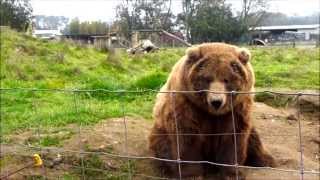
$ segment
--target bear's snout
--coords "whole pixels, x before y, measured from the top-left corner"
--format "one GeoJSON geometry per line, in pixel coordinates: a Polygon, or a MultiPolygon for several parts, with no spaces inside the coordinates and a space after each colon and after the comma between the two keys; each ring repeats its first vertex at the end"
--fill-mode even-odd
{"type": "Polygon", "coordinates": [[[210,93],[207,100],[209,105],[214,112],[221,110],[225,104],[226,99],[225,94],[220,94],[210,93]]]}
{"type": "Polygon", "coordinates": [[[213,92],[209,92],[207,97],[207,101],[210,107],[215,111],[221,110],[224,105],[226,100],[226,96],[225,91],[226,91],[225,86],[223,83],[219,82],[214,82],[210,84],[210,91],[212,91],[213,92]]]}
{"type": "Polygon", "coordinates": [[[221,107],[223,102],[222,99],[215,99],[210,102],[211,106],[217,110],[221,107]]]}

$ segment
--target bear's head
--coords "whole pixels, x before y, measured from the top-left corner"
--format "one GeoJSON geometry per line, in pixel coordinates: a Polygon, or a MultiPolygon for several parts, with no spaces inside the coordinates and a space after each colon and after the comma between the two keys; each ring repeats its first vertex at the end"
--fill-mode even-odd
{"type": "Polygon", "coordinates": [[[236,94],[232,95],[226,92],[236,91],[245,92],[252,91],[254,88],[254,74],[250,62],[251,54],[247,49],[222,43],[208,43],[192,47],[187,50],[183,65],[182,76],[183,90],[194,91],[208,90],[213,92],[189,93],[185,95],[193,102],[210,113],[216,115],[224,114],[231,111],[231,103],[234,107],[246,98],[252,98],[252,95],[248,94],[236,94]],[[233,97],[231,102],[231,96],[233,97]]]}

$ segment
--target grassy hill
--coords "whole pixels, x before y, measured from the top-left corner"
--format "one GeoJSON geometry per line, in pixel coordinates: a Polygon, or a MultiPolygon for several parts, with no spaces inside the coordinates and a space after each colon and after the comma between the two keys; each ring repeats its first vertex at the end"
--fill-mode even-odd
{"type": "MultiPolygon", "coordinates": [[[[184,49],[167,49],[156,53],[133,56],[127,54],[123,51],[112,52],[108,53],[66,42],[56,42],[39,40],[23,34],[18,33],[9,29],[1,29],[1,88],[27,88],[50,89],[78,89],[83,90],[102,89],[113,90],[158,89],[165,81],[172,66],[184,53],[184,49]]],[[[100,91],[82,92],[56,91],[1,90],[1,125],[3,133],[8,133],[21,129],[51,126],[61,126],[72,123],[90,124],[106,118],[125,115],[132,116],[142,116],[150,120],[155,93],[111,93],[100,91]]],[[[267,48],[252,49],[253,57],[253,63],[257,80],[256,87],[263,88],[319,89],[319,49],[267,48]]]]}

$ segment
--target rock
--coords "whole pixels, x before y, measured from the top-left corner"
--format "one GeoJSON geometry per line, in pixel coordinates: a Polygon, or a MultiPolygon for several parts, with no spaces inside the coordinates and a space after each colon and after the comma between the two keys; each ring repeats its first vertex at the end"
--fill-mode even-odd
{"type": "Polygon", "coordinates": [[[159,50],[159,47],[155,46],[150,40],[146,39],[144,40],[142,40],[141,43],[140,43],[136,46],[127,50],[127,52],[131,54],[144,53],[155,52],[153,51],[159,50]]]}
{"type": "MultiPolygon", "coordinates": [[[[299,97],[299,103],[301,111],[302,112],[319,112],[320,108],[320,96],[313,96],[307,95],[303,95],[299,97]]],[[[307,91],[303,93],[318,93],[320,92],[311,91],[307,91]]]]}
{"type": "Polygon", "coordinates": [[[101,145],[97,147],[90,148],[90,151],[95,152],[102,152],[106,149],[106,145],[101,145]]]}
{"type": "Polygon", "coordinates": [[[320,145],[320,138],[312,138],[311,141],[315,143],[320,145]]]}
{"type": "Polygon", "coordinates": [[[309,126],[313,126],[314,124],[314,122],[310,122],[306,124],[309,126]]]}
{"type": "Polygon", "coordinates": [[[287,115],[287,120],[292,120],[297,121],[298,119],[296,115],[292,114],[291,113],[288,117],[287,115]]]}
{"type": "Polygon", "coordinates": [[[268,119],[273,120],[280,118],[279,116],[271,114],[264,114],[266,113],[262,114],[262,118],[264,119],[268,119]]]}
{"type": "Polygon", "coordinates": [[[52,168],[57,165],[61,163],[62,163],[62,161],[63,159],[61,154],[57,154],[57,155],[49,165],[50,168],[52,168]]]}
{"type": "Polygon", "coordinates": [[[105,168],[107,169],[116,170],[119,168],[117,167],[110,162],[106,162],[108,163],[105,163],[105,168]]]}
{"type": "Polygon", "coordinates": [[[88,139],[85,138],[80,140],[82,141],[80,142],[84,143],[88,143],[88,139]]]}
{"type": "Polygon", "coordinates": [[[278,164],[282,166],[282,165],[287,166],[289,165],[298,166],[299,162],[298,160],[290,158],[280,158],[282,159],[278,159],[278,164]]]}
{"type": "Polygon", "coordinates": [[[266,115],[267,114],[263,114],[261,115],[262,119],[268,119],[266,115]]]}

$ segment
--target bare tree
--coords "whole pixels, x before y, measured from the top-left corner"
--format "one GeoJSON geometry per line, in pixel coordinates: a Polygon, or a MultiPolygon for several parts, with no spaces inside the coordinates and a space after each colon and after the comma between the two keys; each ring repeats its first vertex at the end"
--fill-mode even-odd
{"type": "Polygon", "coordinates": [[[259,24],[262,20],[263,19],[267,9],[268,9],[268,5],[267,0],[242,0],[242,9],[240,17],[245,25],[248,26],[255,26],[259,24]]]}
{"type": "Polygon", "coordinates": [[[173,13],[171,12],[171,8],[172,0],[123,0],[122,4],[119,5],[117,9],[117,14],[121,28],[121,32],[126,32],[125,34],[128,38],[132,30],[139,29],[165,29],[169,31],[174,25],[172,21],[174,17],[173,13]]]}
{"type": "Polygon", "coordinates": [[[184,23],[186,36],[188,41],[192,40],[191,39],[190,27],[191,19],[195,13],[196,9],[196,7],[200,2],[200,0],[182,0],[183,14],[181,14],[180,18],[184,23]]]}

